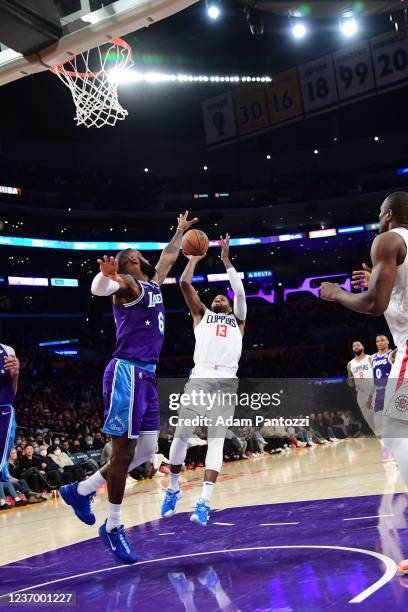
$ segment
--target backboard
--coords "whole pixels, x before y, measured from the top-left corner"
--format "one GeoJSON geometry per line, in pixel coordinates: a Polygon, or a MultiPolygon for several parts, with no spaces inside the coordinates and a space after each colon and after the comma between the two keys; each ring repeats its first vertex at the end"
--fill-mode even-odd
{"type": "Polygon", "coordinates": [[[198,0],[53,0],[59,13],[64,35],[55,43],[37,53],[27,56],[15,51],[0,44],[0,85],[6,84],[31,74],[44,71],[50,67],[65,61],[71,57],[105,43],[113,39],[152,25],[157,22],[185,9],[198,0]]]}

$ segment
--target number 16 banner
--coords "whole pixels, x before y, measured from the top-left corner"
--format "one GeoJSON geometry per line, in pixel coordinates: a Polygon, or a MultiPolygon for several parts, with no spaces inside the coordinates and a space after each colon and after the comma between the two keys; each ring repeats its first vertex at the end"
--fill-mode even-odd
{"type": "Polygon", "coordinates": [[[348,46],[338,51],[333,54],[338,94],[340,101],[354,98],[362,96],[367,93],[372,91],[375,87],[374,73],[371,58],[369,45],[368,41],[361,41],[353,45],[348,46]]]}

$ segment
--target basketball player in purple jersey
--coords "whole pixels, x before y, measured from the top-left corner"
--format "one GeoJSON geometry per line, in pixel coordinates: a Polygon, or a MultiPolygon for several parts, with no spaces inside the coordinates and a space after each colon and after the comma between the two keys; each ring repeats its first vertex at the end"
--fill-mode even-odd
{"type": "Polygon", "coordinates": [[[19,361],[15,354],[14,349],[6,345],[0,344],[0,482],[8,482],[9,478],[8,467],[9,454],[14,442],[15,432],[15,418],[14,409],[12,405],[17,391],[19,368],[19,361]]]}
{"type": "Polygon", "coordinates": [[[121,519],[121,512],[127,473],[136,467],[151,459],[155,452],[159,427],[159,411],[155,373],[164,337],[164,308],[160,287],[178,257],[183,234],[197,219],[187,220],[188,212],[179,216],[177,230],[173,238],[164,250],[155,268],[139,252],[129,248],[117,254],[116,258],[106,256],[97,260],[100,267],[100,273],[94,278],[91,290],[95,296],[113,296],[113,313],[116,326],[116,348],[112,359],[105,370],[103,385],[105,412],[104,432],[112,435],[112,453],[109,463],[85,481],[62,487],[60,492],[65,502],[72,507],[79,519],[87,524],[95,524],[95,516],[91,510],[90,503],[97,489],[107,483],[109,503],[107,520],[99,529],[100,537],[116,559],[129,565],[139,560],[127,539],[121,519]]]}
{"type": "MultiPolygon", "coordinates": [[[[376,341],[377,353],[371,355],[370,360],[373,373],[374,385],[374,396],[373,403],[374,419],[376,431],[381,432],[383,411],[384,405],[386,387],[389,375],[393,364],[395,360],[395,351],[389,348],[389,341],[387,336],[383,334],[376,334],[376,341]]],[[[382,443],[382,457],[384,462],[394,459],[386,447],[382,443]]]]}

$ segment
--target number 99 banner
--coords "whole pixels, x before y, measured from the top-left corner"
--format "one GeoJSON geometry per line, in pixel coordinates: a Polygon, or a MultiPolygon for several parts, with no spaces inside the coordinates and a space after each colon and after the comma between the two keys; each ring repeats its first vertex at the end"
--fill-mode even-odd
{"type": "Polygon", "coordinates": [[[354,45],[349,46],[334,53],[333,55],[338,94],[340,101],[362,96],[366,93],[371,92],[375,87],[374,74],[368,41],[362,41],[354,45]]]}

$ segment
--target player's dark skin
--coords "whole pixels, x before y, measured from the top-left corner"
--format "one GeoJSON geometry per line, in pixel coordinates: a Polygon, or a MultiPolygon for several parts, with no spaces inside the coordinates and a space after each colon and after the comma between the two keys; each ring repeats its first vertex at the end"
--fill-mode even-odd
{"type": "Polygon", "coordinates": [[[373,266],[367,291],[355,294],[342,290],[338,284],[325,282],[321,286],[321,299],[336,302],[355,312],[380,316],[387,309],[395,282],[397,267],[404,262],[407,252],[405,242],[400,235],[389,230],[401,227],[408,229],[408,194],[402,193],[393,194],[386,199],[381,206],[379,218],[380,224],[380,234],[374,239],[371,249],[371,257],[373,266]]]}
{"type": "MultiPolygon", "coordinates": [[[[126,261],[121,263],[121,273],[118,272],[119,264],[117,259],[105,256],[97,260],[101,272],[119,284],[119,290],[113,295],[113,304],[120,305],[130,302],[139,297],[141,290],[140,286],[135,280],[146,281],[153,280],[161,285],[179,255],[181,242],[184,231],[197,221],[197,218],[187,221],[188,211],[183,215],[179,215],[177,231],[174,236],[162,253],[155,270],[139,251],[134,250],[130,251],[126,261]],[[150,273],[146,273],[150,266],[150,273]]],[[[107,480],[109,502],[115,504],[121,504],[123,500],[127,474],[137,446],[137,439],[130,439],[127,432],[120,436],[112,436],[112,450],[109,462],[100,471],[101,475],[107,480]]]]}

